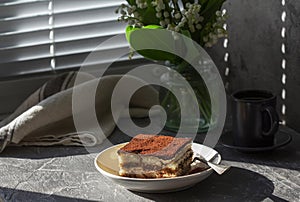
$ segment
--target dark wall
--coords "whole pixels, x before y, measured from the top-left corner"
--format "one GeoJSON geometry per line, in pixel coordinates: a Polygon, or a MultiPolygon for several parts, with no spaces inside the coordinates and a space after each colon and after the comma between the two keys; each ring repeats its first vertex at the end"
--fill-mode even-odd
{"type": "Polygon", "coordinates": [[[227,66],[231,69],[228,77],[224,77],[224,82],[229,81],[228,93],[238,90],[252,88],[270,90],[278,96],[278,112],[280,112],[282,119],[286,119],[288,125],[300,132],[300,0],[287,0],[284,7],[281,0],[227,0],[224,6],[229,16],[227,25],[229,42],[227,50],[223,46],[223,40],[216,46],[209,51],[209,52],[223,75],[227,66]],[[281,108],[282,104],[286,104],[286,116],[281,115],[281,108]],[[227,51],[230,55],[228,63],[224,62],[224,56],[227,51]],[[286,70],[282,69],[282,58],[287,60],[286,70]],[[286,100],[281,98],[282,88],[286,89],[286,100]],[[286,37],[282,38],[281,31],[284,26],[286,29],[286,37]],[[286,74],[286,85],[282,84],[282,74],[286,74]],[[286,54],[282,53],[281,49],[283,42],[286,47],[286,54]],[[286,10],[286,21],[282,22],[282,14],[286,10]]]}

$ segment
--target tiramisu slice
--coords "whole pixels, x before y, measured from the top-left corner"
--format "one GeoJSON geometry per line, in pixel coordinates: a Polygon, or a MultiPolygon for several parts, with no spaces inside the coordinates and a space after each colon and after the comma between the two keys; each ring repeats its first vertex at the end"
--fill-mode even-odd
{"type": "Polygon", "coordinates": [[[186,174],[190,171],[190,167],[192,160],[193,156],[193,152],[191,148],[192,142],[192,138],[176,138],[169,136],[165,136],[149,135],[141,134],[136,136],[127,144],[123,147],[118,150],[119,165],[120,167],[119,173],[121,176],[141,178],[161,178],[174,177],[186,174]]]}

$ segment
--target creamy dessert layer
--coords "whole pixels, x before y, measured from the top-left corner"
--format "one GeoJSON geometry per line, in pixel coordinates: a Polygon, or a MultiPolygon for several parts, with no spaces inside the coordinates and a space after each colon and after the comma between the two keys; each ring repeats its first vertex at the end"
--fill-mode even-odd
{"type": "Polygon", "coordinates": [[[119,162],[120,168],[119,174],[123,176],[145,178],[172,177],[183,175],[189,172],[192,161],[193,156],[193,152],[191,148],[192,140],[188,138],[176,138],[168,136],[142,135],[138,135],[130,142],[125,146],[118,151],[119,162]]]}

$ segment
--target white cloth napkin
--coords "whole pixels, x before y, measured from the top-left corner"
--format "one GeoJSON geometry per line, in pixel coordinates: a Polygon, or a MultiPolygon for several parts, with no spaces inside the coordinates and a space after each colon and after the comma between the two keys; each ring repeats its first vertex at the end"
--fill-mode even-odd
{"type": "MultiPolygon", "coordinates": [[[[40,146],[63,145],[90,146],[94,146],[101,143],[107,137],[112,133],[116,125],[111,113],[111,98],[114,88],[122,76],[118,75],[108,76],[104,76],[100,82],[89,74],[80,74],[81,84],[74,86],[74,81],[78,73],[72,72],[62,75],[49,81],[25,100],[16,110],[16,111],[0,123],[0,151],[3,150],[7,143],[17,145],[36,145],[40,146]],[[85,106],[86,108],[95,107],[97,117],[101,126],[102,132],[94,130],[94,126],[87,127],[86,131],[77,131],[74,124],[72,106],[72,94],[75,87],[77,93],[82,93],[82,99],[91,99],[84,97],[85,93],[91,90],[96,85],[98,85],[95,97],[95,106],[85,106]]],[[[158,103],[158,92],[150,86],[142,87],[137,93],[135,93],[130,101],[130,115],[133,117],[147,117],[149,108],[158,103]]],[[[127,107],[121,103],[118,108],[120,111],[119,116],[121,116],[123,108],[127,107]]],[[[128,81],[136,78],[128,77],[128,81]]],[[[83,113],[86,109],[81,109],[83,113]]]]}

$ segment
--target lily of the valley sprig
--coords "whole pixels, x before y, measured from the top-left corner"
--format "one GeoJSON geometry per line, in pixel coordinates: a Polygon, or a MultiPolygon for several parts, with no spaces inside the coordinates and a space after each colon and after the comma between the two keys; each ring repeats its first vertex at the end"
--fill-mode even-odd
{"type": "Polygon", "coordinates": [[[217,43],[218,39],[227,36],[227,31],[223,28],[226,20],[226,14],[220,10],[225,0],[127,0],[128,4],[122,4],[117,10],[121,15],[119,19],[121,21],[127,22],[130,27],[141,28],[151,25],[156,25],[162,28],[177,32],[186,34],[187,30],[192,39],[202,46],[210,47],[217,43]]]}

